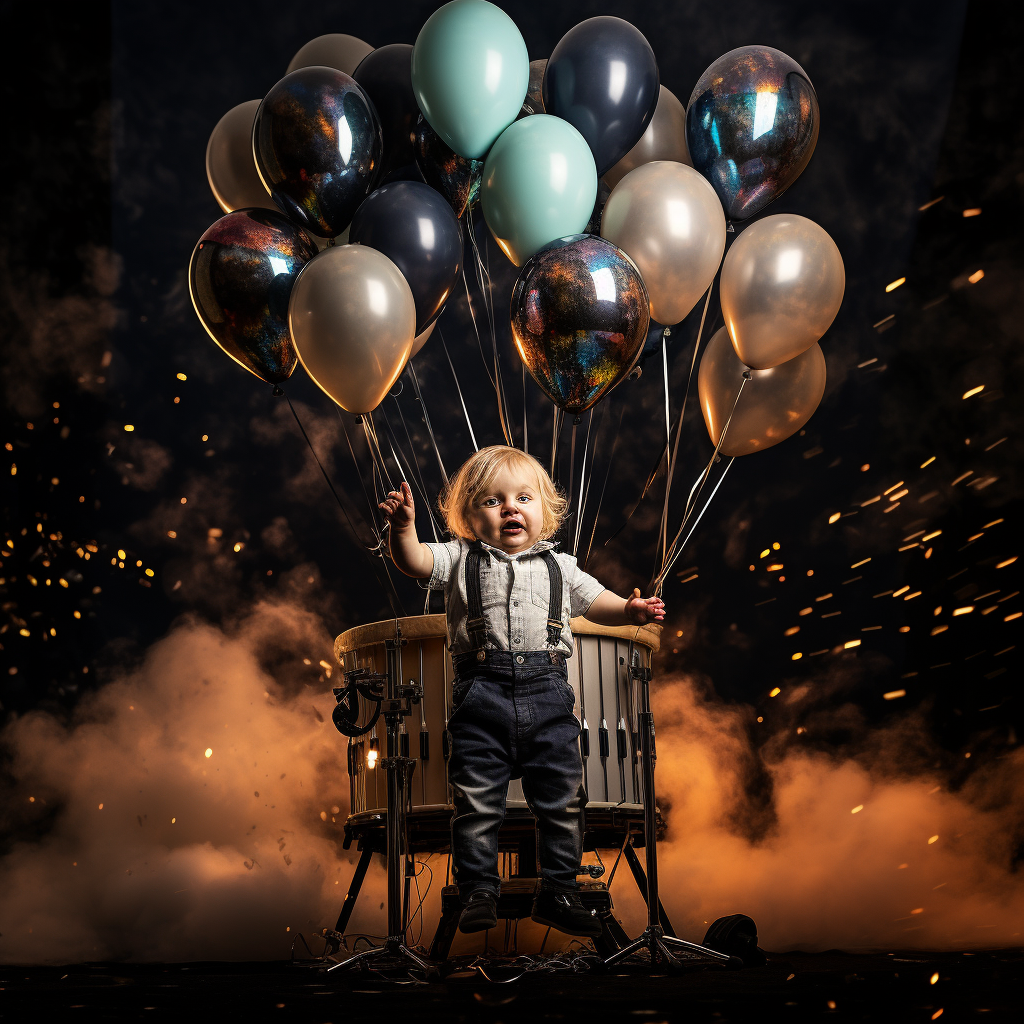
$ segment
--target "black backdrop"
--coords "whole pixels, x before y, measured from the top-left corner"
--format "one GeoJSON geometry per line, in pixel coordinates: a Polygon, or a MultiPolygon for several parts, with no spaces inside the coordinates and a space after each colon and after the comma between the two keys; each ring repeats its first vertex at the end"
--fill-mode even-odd
{"type": "MultiPolygon", "coordinates": [[[[618,14],[636,23],[656,49],[664,84],[685,101],[703,68],[733,46],[759,41],[780,48],[803,64],[819,92],[823,126],[814,158],[799,182],[765,213],[798,212],[832,233],[847,263],[847,299],[823,343],[830,377],[825,399],[804,433],[771,451],[738,461],[664,591],[669,610],[662,668],[694,671],[723,697],[758,704],[762,716],[788,714],[767,698],[772,687],[802,680],[822,682],[820,702],[852,701],[870,721],[920,702],[952,757],[966,745],[995,757],[1015,742],[1021,705],[1014,689],[1019,563],[996,568],[1017,553],[1020,347],[1021,87],[1013,72],[1019,32],[987,5],[960,3],[725,3],[506,3],[534,58],[546,56],[565,29],[590,14],[618,14]],[[865,502],[901,481],[911,490],[896,509],[865,502]],[[766,573],[759,553],[775,541],[786,581],[766,573]],[[939,529],[925,547],[899,548],[939,529]]],[[[81,689],[133,658],[184,612],[226,621],[260,595],[278,593],[319,608],[332,633],[389,613],[377,575],[337,509],[283,403],[214,349],[191,311],[185,274],[192,246],[218,213],[204,176],[205,140],[224,110],[267,91],[302,42],[326,31],[349,31],[374,45],[410,41],[436,3],[286,5],[261,3],[129,4],[36,14],[25,75],[5,81],[5,199],[2,208],[4,438],[17,475],[4,471],[4,622],[0,699],[6,711],[73,703],[81,689]],[[88,542],[98,549],[87,563],[75,550],[88,542]]],[[[605,477],[616,424],[622,421],[588,569],[619,591],[650,578],[661,479],[624,529],[605,545],[635,502],[664,437],[661,369],[650,359],[640,381],[624,383],[595,417],[595,487],[605,477]]],[[[354,516],[368,512],[335,410],[299,373],[287,390],[354,516]]],[[[501,438],[463,295],[440,321],[481,443],[501,438]]],[[[416,365],[449,469],[471,450],[442,351],[430,342],[416,365]]],[[[402,440],[401,408],[430,488],[440,483],[408,388],[384,409],[402,440]]],[[[492,244],[502,360],[511,381],[520,380],[501,315],[514,272],[492,244]]],[[[691,316],[676,333],[671,352],[673,410],[679,405],[696,324],[691,316]]],[[[711,451],[691,401],[680,494],[711,451]]],[[[534,387],[528,391],[531,450],[547,457],[551,416],[534,387]]],[[[397,581],[406,609],[417,611],[423,595],[407,581],[397,581]]],[[[368,460],[351,417],[346,418],[368,486],[368,460]]],[[[852,739],[839,728],[815,741],[828,745],[852,739]]],[[[568,473],[568,436],[562,435],[560,472],[568,473]]]]}

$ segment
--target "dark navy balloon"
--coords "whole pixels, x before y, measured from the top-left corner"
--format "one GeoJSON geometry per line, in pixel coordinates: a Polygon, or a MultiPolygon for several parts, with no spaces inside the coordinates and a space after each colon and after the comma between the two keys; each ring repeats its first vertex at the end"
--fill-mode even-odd
{"type": "Polygon", "coordinates": [[[655,111],[660,93],[659,71],[654,53],[644,35],[629,22],[609,15],[588,19],[576,25],[561,38],[548,60],[543,79],[543,103],[545,112],[566,119],[584,136],[593,153],[599,178],[625,156],[642,137],[655,111]]]}
{"type": "Polygon", "coordinates": [[[515,285],[511,303],[511,324],[516,348],[535,381],[556,405],[574,415],[592,406],[629,373],[642,352],[649,324],[649,298],[639,273],[623,251],[598,236],[572,235],[548,244],[526,262],[515,285]]]}
{"type": "Polygon", "coordinates": [[[457,217],[461,217],[466,208],[479,198],[485,160],[464,158],[455,153],[436,133],[421,116],[416,125],[415,150],[416,161],[425,182],[445,198],[457,217]]]}
{"type": "Polygon", "coordinates": [[[374,50],[365,57],[354,71],[353,77],[373,103],[382,129],[384,145],[382,179],[415,163],[414,146],[416,120],[420,115],[411,83],[411,57],[413,48],[412,44],[390,44],[374,50]]]}
{"type": "Polygon", "coordinates": [[[189,268],[190,294],[198,316],[213,340],[234,360],[268,383],[277,384],[289,378],[298,362],[288,325],[288,308],[293,282],[304,265],[318,253],[313,239],[279,213],[258,209],[247,209],[228,214],[214,223],[203,235],[193,253],[189,268]]]}
{"type": "Polygon", "coordinates": [[[819,129],[819,106],[813,86],[801,66],[781,51],[766,46],[746,46],[732,50],[714,62],[701,77],[691,95],[686,114],[686,137],[693,166],[712,183],[730,220],[743,220],[753,216],[785,191],[806,167],[815,147],[819,129]]]}
{"type": "Polygon", "coordinates": [[[462,235],[459,222],[446,200],[435,190],[420,182],[401,181],[382,186],[366,199],[357,212],[350,228],[349,240],[378,250],[396,264],[410,286],[416,306],[416,335],[422,334],[438,317],[457,278],[462,257],[462,235]]]}
{"type": "Polygon", "coordinates": [[[321,237],[333,237],[345,230],[360,203],[376,185],[380,177],[383,146],[382,132],[375,110],[360,86],[350,76],[329,67],[315,66],[295,70],[273,86],[258,108],[253,129],[253,145],[257,168],[275,203],[302,227],[321,237]]]}

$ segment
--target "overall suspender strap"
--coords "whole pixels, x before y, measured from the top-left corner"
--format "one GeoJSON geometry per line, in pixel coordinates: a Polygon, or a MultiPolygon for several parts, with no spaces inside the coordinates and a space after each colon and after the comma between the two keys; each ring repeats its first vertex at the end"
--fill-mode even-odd
{"type": "MultiPolygon", "coordinates": [[[[482,649],[486,642],[486,625],[483,613],[481,590],[482,565],[485,553],[477,542],[472,545],[465,562],[465,576],[467,599],[467,632],[472,649],[482,649]]],[[[563,628],[562,613],[563,578],[556,559],[550,549],[540,553],[548,570],[549,584],[549,602],[547,620],[547,643],[554,648],[560,641],[563,628]]]]}
{"type": "Polygon", "coordinates": [[[560,642],[563,625],[561,617],[562,613],[562,604],[563,582],[562,575],[556,559],[551,550],[544,550],[541,555],[548,569],[549,583],[549,602],[547,622],[547,641],[550,646],[554,647],[560,642]]]}
{"type": "Polygon", "coordinates": [[[481,591],[481,580],[482,562],[485,554],[477,541],[472,546],[465,560],[465,577],[468,609],[467,632],[472,649],[483,649],[486,642],[486,627],[483,613],[481,591]]]}

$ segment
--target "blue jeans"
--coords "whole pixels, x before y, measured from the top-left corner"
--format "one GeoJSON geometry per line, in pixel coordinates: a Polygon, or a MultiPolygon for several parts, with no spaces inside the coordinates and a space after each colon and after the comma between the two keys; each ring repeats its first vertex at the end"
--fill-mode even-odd
{"type": "Polygon", "coordinates": [[[454,656],[453,710],[447,726],[451,736],[449,776],[453,789],[455,811],[452,821],[452,852],[454,875],[463,901],[477,888],[499,894],[498,834],[504,815],[509,780],[521,776],[525,798],[538,823],[540,873],[546,885],[575,890],[582,851],[585,793],[582,787],[582,764],[579,746],[580,725],[573,712],[576,697],[568,683],[564,656],[544,651],[520,653],[487,650],[484,663],[473,653],[454,656]]]}

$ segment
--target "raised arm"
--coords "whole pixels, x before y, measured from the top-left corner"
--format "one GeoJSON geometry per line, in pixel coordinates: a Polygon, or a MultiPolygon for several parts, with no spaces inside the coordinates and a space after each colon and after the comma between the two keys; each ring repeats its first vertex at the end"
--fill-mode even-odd
{"type": "Polygon", "coordinates": [[[665,616],[665,605],[660,597],[642,598],[639,589],[635,588],[630,599],[625,599],[608,590],[604,590],[592,603],[585,616],[589,620],[598,624],[611,626],[626,625],[640,625],[663,620],[665,616]]]}
{"type": "Polygon", "coordinates": [[[415,524],[415,509],[412,492],[407,482],[402,481],[400,491],[391,491],[379,506],[390,524],[389,537],[390,554],[397,568],[406,575],[416,578],[428,578],[432,574],[434,563],[433,555],[429,548],[418,539],[415,524]]]}

